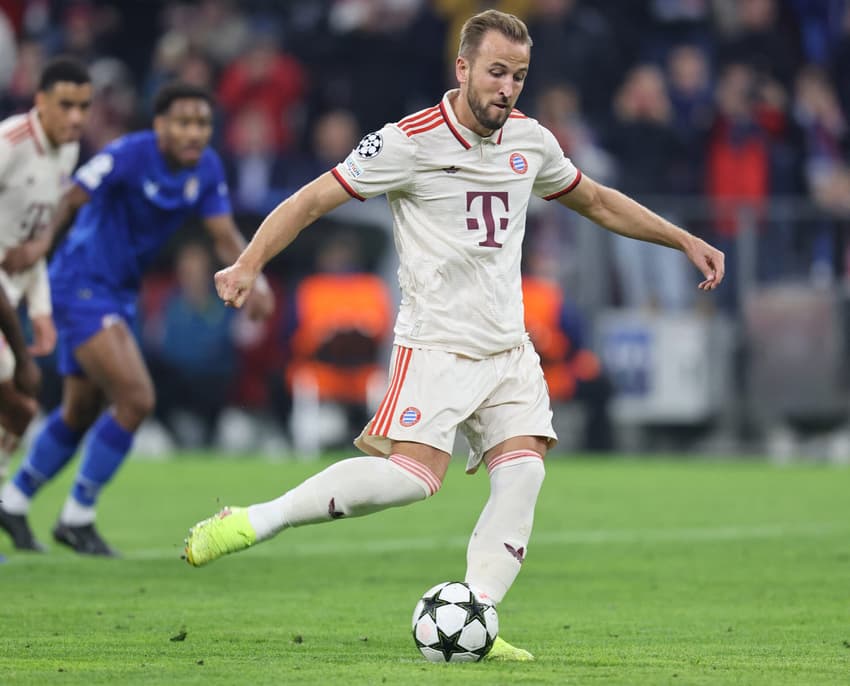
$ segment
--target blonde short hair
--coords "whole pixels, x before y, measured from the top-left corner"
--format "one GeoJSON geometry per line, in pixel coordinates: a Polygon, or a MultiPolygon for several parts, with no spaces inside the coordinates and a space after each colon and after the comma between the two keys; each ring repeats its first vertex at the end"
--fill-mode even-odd
{"type": "Polygon", "coordinates": [[[525,43],[530,48],[533,44],[526,25],[523,21],[514,15],[491,9],[477,14],[469,18],[462,27],[458,55],[470,60],[475,56],[485,34],[490,30],[494,30],[500,33],[512,42],[525,43]]]}

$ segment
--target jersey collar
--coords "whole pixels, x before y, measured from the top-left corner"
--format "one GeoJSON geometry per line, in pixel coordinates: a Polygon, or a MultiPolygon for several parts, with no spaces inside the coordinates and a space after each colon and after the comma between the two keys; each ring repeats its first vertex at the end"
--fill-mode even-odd
{"type": "Polygon", "coordinates": [[[37,110],[34,106],[27,114],[27,122],[32,134],[32,137],[37,151],[39,155],[44,155],[46,150],[49,150],[51,147],[38,116],[37,110]]]}
{"type": "Polygon", "coordinates": [[[484,144],[502,144],[503,127],[487,137],[483,137],[464,126],[459,122],[456,116],[451,101],[459,97],[460,89],[453,89],[445,93],[439,107],[443,117],[449,129],[453,135],[465,149],[470,149],[473,145],[484,144]]]}

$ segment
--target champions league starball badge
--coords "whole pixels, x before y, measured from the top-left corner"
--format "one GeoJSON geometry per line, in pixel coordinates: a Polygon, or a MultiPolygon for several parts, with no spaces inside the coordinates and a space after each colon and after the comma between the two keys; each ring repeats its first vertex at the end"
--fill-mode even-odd
{"type": "Polygon", "coordinates": [[[381,134],[377,132],[373,132],[363,137],[355,149],[357,153],[361,158],[368,159],[377,156],[381,151],[383,143],[381,134]]]}

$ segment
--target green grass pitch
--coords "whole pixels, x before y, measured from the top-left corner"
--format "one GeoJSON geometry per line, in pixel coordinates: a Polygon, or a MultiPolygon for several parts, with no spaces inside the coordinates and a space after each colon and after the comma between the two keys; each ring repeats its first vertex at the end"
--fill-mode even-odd
{"type": "MultiPolygon", "coordinates": [[[[272,498],[326,464],[224,459],[193,455],[166,462],[131,460],[102,499],[99,521],[102,532],[125,556],[120,560],[86,560],[54,545],[44,556],[15,553],[4,536],[0,544],[9,561],[0,566],[0,684],[767,684],[850,684],[850,470],[823,466],[776,467],[756,462],[549,458],[529,554],[519,579],[499,609],[502,636],[538,655],[533,664],[431,665],[418,655],[410,635],[410,615],[419,595],[435,583],[464,576],[466,539],[487,496],[487,476],[466,477],[456,461],[438,497],[411,507],[290,531],[256,548],[197,570],[179,560],[186,527],[226,504],[242,504],[272,498]]],[[[35,530],[45,542],[72,475],[70,471],[38,497],[31,515],[35,530]]]]}

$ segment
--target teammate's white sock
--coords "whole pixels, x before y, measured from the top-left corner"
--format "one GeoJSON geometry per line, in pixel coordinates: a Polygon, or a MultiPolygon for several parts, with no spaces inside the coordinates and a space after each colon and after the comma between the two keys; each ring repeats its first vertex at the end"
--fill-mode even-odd
{"type": "Polygon", "coordinates": [[[526,554],[533,523],[535,505],[545,474],[543,459],[538,453],[528,450],[516,450],[501,455],[492,460],[488,467],[491,485],[490,496],[473,531],[468,547],[466,581],[471,587],[494,603],[500,602],[516,578],[526,554]]]}
{"type": "Polygon", "coordinates": [[[29,511],[31,502],[30,498],[19,489],[13,480],[9,480],[0,487],[0,507],[8,513],[18,515],[26,515],[29,511]]]}
{"type": "Polygon", "coordinates": [[[271,537],[282,529],[326,521],[342,517],[355,517],[425,499],[440,489],[441,481],[430,469],[414,459],[395,454],[388,458],[368,457],[356,457],[340,461],[313,476],[275,500],[250,506],[247,515],[259,541],[271,537]]]}
{"type": "Polygon", "coordinates": [[[66,500],[58,520],[63,524],[74,527],[84,526],[93,523],[95,520],[96,512],[94,507],[85,505],[80,503],[70,494],[66,500]]]}

